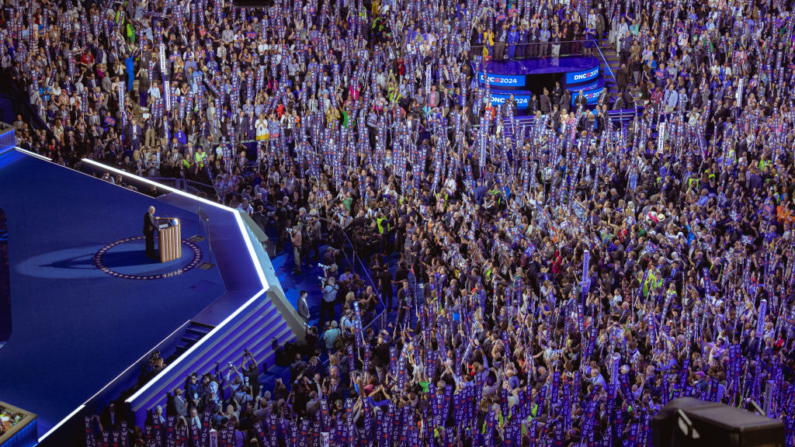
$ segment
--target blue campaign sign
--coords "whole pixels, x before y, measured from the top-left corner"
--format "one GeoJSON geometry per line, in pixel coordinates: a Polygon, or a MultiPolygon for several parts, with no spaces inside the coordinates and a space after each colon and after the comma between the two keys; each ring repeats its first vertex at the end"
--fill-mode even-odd
{"type": "MultiPolygon", "coordinates": [[[[517,107],[519,110],[528,108],[529,102],[531,95],[514,95],[514,100],[516,101],[517,107]]],[[[492,105],[494,106],[505,103],[509,99],[511,95],[509,94],[496,94],[492,93],[492,105]]]]}
{"type": "Polygon", "coordinates": [[[600,68],[598,66],[594,68],[589,70],[577,72],[566,73],[566,84],[572,84],[589,81],[597,78],[600,72],[600,68]]]}
{"type": "MultiPolygon", "coordinates": [[[[491,73],[488,74],[489,82],[492,87],[520,87],[525,86],[525,75],[500,75],[491,73]]],[[[483,72],[479,72],[479,80],[481,84],[485,84],[485,77],[483,72]]]]}
{"type": "MultiPolygon", "coordinates": [[[[584,93],[589,105],[597,104],[598,98],[604,89],[604,87],[593,90],[585,91],[584,93]]],[[[580,96],[578,92],[577,94],[572,94],[572,104],[575,104],[576,99],[580,96]]]]}

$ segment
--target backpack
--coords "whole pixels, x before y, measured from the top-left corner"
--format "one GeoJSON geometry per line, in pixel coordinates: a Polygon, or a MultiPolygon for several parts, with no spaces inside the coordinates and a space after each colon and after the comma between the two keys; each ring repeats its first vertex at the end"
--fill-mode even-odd
{"type": "Polygon", "coordinates": [[[344,346],[344,341],[339,328],[337,328],[337,337],[334,342],[334,349],[338,350],[343,348],[344,346]]]}

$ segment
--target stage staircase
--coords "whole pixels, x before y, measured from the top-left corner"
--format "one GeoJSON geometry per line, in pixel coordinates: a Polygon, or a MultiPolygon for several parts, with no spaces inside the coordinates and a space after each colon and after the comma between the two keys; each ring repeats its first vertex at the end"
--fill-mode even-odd
{"type": "Polygon", "coordinates": [[[168,357],[165,361],[166,364],[170,364],[178,358],[199,341],[214,329],[215,327],[194,321],[191,321],[185,332],[176,346],[175,352],[168,357]]]}
{"type": "Polygon", "coordinates": [[[600,69],[605,81],[605,86],[608,90],[608,94],[612,103],[616,100],[618,92],[618,88],[615,77],[620,67],[620,59],[618,55],[612,47],[602,46],[600,48],[603,56],[602,61],[600,64],[600,69]]]}
{"type": "MultiPolygon", "coordinates": [[[[206,333],[190,347],[186,346],[193,338],[183,337],[180,349],[184,350],[179,362],[168,367],[151,383],[136,395],[126,401],[130,409],[135,415],[135,423],[142,427],[149,412],[159,405],[166,407],[168,394],[172,393],[174,389],[184,387],[187,378],[194,372],[200,376],[207,373],[215,373],[216,369],[224,378],[228,370],[228,364],[233,363],[239,370],[246,348],[258,361],[260,371],[266,370],[275,363],[274,339],[276,347],[281,346],[295,338],[289,326],[272,301],[269,292],[265,292],[250,301],[236,313],[224,324],[206,333]]],[[[192,337],[199,337],[199,332],[209,327],[198,327],[190,333],[192,337]]]]}

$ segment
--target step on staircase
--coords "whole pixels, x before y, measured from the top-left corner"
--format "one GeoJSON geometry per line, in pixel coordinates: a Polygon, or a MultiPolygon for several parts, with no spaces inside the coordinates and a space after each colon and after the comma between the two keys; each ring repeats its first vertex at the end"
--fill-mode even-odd
{"type": "Polygon", "coordinates": [[[200,323],[191,321],[185,333],[181,338],[179,343],[177,344],[175,352],[168,357],[165,362],[167,365],[172,363],[194,345],[214,329],[214,327],[200,323]]]}
{"type": "Polygon", "coordinates": [[[618,87],[614,78],[610,75],[611,71],[614,77],[616,75],[620,67],[620,59],[618,55],[612,47],[601,47],[601,51],[607,64],[606,66],[604,62],[600,63],[600,69],[605,81],[605,86],[608,90],[608,94],[611,99],[611,103],[616,100],[618,92],[618,87]]]}
{"type": "Polygon", "coordinates": [[[227,322],[201,336],[198,334],[208,326],[198,327],[182,340],[179,348],[184,354],[168,367],[146,387],[125,401],[129,411],[134,412],[136,425],[143,426],[148,412],[160,404],[165,409],[167,397],[176,387],[183,387],[187,378],[195,372],[200,376],[207,373],[214,373],[217,364],[224,375],[227,369],[226,365],[231,362],[239,367],[245,349],[248,349],[257,361],[261,371],[265,371],[275,363],[275,352],[273,348],[273,339],[279,347],[296,338],[274,304],[268,292],[250,301],[235,315],[227,322]],[[193,343],[189,348],[189,339],[193,343]]]}
{"type": "MultiPolygon", "coordinates": [[[[136,79],[133,83],[133,91],[134,93],[133,98],[128,98],[128,100],[132,102],[132,106],[133,116],[139,124],[144,124],[144,115],[149,113],[149,107],[141,107],[138,94],[138,85],[139,81],[136,79]]],[[[149,97],[149,104],[153,100],[149,97]]]]}

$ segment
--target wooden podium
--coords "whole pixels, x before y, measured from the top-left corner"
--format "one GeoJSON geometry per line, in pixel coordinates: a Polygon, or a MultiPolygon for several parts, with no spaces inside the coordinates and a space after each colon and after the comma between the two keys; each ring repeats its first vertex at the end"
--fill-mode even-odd
{"type": "Polygon", "coordinates": [[[181,258],[181,227],[179,219],[166,217],[158,218],[158,239],[160,262],[163,263],[181,258]]]}

